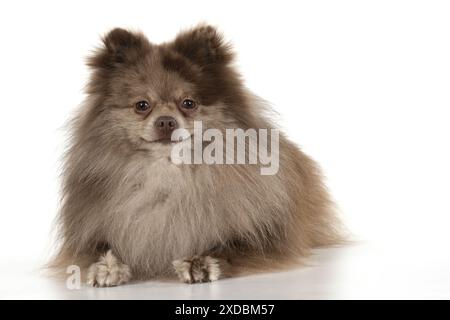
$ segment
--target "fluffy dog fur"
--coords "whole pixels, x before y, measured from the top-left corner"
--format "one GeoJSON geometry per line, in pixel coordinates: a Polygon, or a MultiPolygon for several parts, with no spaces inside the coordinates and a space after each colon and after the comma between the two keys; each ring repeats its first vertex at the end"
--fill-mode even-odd
{"type": "Polygon", "coordinates": [[[133,279],[147,279],[165,276],[176,276],[184,282],[200,282],[287,265],[307,255],[313,247],[336,244],[340,240],[331,202],[323,184],[317,165],[281,134],[280,139],[280,168],[276,175],[260,175],[259,165],[174,165],[169,159],[170,145],[153,141],[153,124],[157,116],[170,115],[183,127],[191,130],[194,120],[203,121],[204,128],[244,128],[272,128],[264,103],[247,91],[233,65],[233,53],[214,27],[199,26],[178,35],[174,41],[158,45],[150,43],[143,34],[115,28],[103,38],[103,45],[87,61],[93,72],[87,87],[88,98],[74,118],[71,129],[71,144],[64,161],[62,209],[59,214],[60,250],[51,265],[64,268],[72,263],[83,267],[88,283],[95,286],[110,286],[125,283],[133,279]],[[199,108],[189,113],[180,112],[179,102],[189,96],[197,102],[199,108]],[[140,100],[149,101],[152,106],[151,112],[145,116],[136,113],[132,107],[140,100]]]}

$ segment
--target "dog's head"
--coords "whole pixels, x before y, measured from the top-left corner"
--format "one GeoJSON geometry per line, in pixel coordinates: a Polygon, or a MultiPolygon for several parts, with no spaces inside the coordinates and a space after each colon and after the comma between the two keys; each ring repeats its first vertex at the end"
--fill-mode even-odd
{"type": "Polygon", "coordinates": [[[215,28],[208,26],[200,26],[191,30],[181,33],[171,42],[158,45],[151,43],[143,34],[115,28],[104,37],[102,47],[88,60],[88,64],[94,71],[87,89],[89,94],[95,98],[88,118],[89,126],[96,128],[96,134],[113,145],[126,144],[134,149],[147,150],[171,143],[170,139],[173,131],[178,128],[183,128],[192,133],[194,121],[202,121],[203,128],[224,128],[228,126],[249,126],[250,115],[245,109],[245,95],[239,76],[231,66],[233,55],[229,46],[215,28]]]}

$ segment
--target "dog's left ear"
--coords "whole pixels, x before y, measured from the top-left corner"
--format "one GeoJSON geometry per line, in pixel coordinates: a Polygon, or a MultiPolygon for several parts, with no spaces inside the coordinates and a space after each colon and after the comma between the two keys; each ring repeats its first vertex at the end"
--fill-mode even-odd
{"type": "Polygon", "coordinates": [[[94,68],[110,69],[127,63],[131,63],[147,53],[150,49],[150,43],[142,33],[138,32],[134,32],[120,28],[116,28],[107,33],[103,38],[103,46],[92,56],[88,60],[88,65],[94,68]]]}
{"type": "Polygon", "coordinates": [[[173,49],[194,63],[200,66],[209,66],[217,64],[227,64],[233,60],[233,54],[230,45],[224,42],[223,37],[213,26],[202,25],[190,30],[180,33],[171,45],[173,49]]]}

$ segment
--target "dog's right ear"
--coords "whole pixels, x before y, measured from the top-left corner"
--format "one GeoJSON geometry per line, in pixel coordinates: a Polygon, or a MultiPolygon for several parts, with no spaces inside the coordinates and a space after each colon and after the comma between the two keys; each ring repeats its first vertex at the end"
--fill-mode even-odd
{"type": "Polygon", "coordinates": [[[111,69],[125,64],[134,62],[136,60],[141,56],[149,52],[151,45],[147,38],[142,33],[134,32],[119,28],[115,28],[103,37],[103,46],[92,55],[87,61],[88,66],[95,68],[111,69]]]}
{"type": "Polygon", "coordinates": [[[233,54],[229,43],[224,42],[222,34],[213,26],[202,24],[194,28],[183,32],[178,35],[171,45],[172,48],[177,52],[181,54],[199,66],[210,68],[219,65],[226,65],[233,60],[233,54]]]}

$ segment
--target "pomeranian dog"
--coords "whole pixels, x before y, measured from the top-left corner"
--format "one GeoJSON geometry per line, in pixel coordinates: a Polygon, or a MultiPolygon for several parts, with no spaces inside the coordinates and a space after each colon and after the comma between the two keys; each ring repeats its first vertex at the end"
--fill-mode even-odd
{"type": "MultiPolygon", "coordinates": [[[[102,45],[87,61],[92,73],[86,89],[88,98],[72,121],[70,146],[64,161],[61,211],[58,216],[59,250],[51,265],[62,268],[75,264],[80,267],[88,284],[101,287],[124,284],[132,280],[173,277],[187,283],[202,282],[288,266],[306,256],[314,247],[337,244],[341,239],[331,200],[325,188],[317,165],[282,134],[275,136],[278,149],[272,148],[272,155],[277,155],[279,166],[270,174],[261,174],[262,163],[218,164],[204,163],[175,163],[171,156],[175,146],[190,144],[196,122],[202,122],[201,133],[212,128],[217,135],[229,129],[274,129],[266,104],[247,90],[233,64],[233,51],[214,27],[201,25],[177,35],[173,41],[157,45],[150,42],[143,34],[118,28],[111,31],[104,37],[102,45]],[[189,134],[174,140],[173,135],[180,128],[189,134]]],[[[208,146],[213,140],[201,141],[202,146],[208,146]]],[[[250,152],[245,148],[245,159],[250,157],[250,152]]],[[[227,156],[237,149],[225,150],[227,156]]]]}

